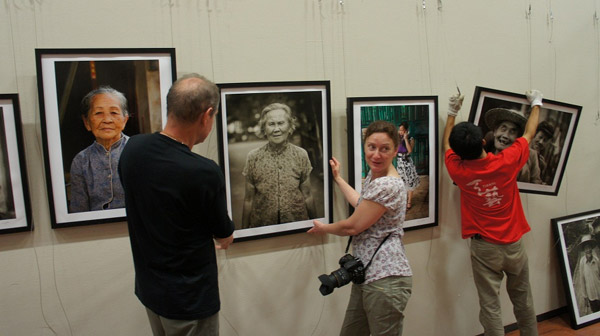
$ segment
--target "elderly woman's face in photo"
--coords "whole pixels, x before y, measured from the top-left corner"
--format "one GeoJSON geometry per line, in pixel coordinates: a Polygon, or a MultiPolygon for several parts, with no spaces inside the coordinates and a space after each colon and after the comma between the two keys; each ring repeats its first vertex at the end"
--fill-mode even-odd
{"type": "Polygon", "coordinates": [[[514,123],[510,121],[501,121],[493,133],[494,139],[494,146],[497,151],[501,151],[506,148],[513,144],[518,136],[519,131],[519,127],[514,123]]]}
{"type": "Polygon", "coordinates": [[[278,145],[287,142],[291,130],[291,126],[289,118],[287,114],[284,110],[280,109],[270,111],[266,113],[265,119],[264,132],[267,138],[270,143],[278,145]]]}
{"type": "Polygon", "coordinates": [[[128,116],[124,116],[118,99],[109,94],[98,94],[92,99],[90,111],[88,113],[87,118],[84,118],[84,123],[87,130],[92,132],[95,137],[97,142],[106,147],[108,147],[120,139],[123,130],[128,119],[128,116]]]}

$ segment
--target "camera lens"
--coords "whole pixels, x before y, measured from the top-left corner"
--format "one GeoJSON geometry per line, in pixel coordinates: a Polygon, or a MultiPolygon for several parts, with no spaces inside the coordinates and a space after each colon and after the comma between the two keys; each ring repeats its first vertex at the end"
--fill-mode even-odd
{"type": "Polygon", "coordinates": [[[322,284],[319,289],[322,295],[327,295],[332,293],[335,288],[341,287],[349,283],[352,279],[350,275],[345,268],[341,268],[334,271],[329,275],[324,274],[318,277],[322,284]]]}
{"type": "Polygon", "coordinates": [[[331,294],[336,286],[335,279],[334,277],[333,282],[329,275],[324,274],[318,277],[318,278],[321,282],[322,283],[319,289],[320,292],[323,296],[331,294]]]}

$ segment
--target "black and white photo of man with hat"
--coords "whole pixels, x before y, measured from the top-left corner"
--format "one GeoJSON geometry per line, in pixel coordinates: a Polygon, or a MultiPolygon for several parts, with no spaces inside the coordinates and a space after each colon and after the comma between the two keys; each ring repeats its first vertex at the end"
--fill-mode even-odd
{"type": "Polygon", "coordinates": [[[551,122],[547,121],[541,121],[537,127],[536,134],[532,140],[530,144],[530,150],[536,152],[538,156],[538,160],[540,169],[540,176],[542,183],[547,184],[551,184],[551,181],[548,181],[546,176],[550,174],[546,174],[546,170],[548,167],[548,160],[545,155],[556,151],[556,145],[551,143],[554,137],[555,130],[555,126],[551,122]]]}
{"type": "Polygon", "coordinates": [[[491,131],[492,129],[493,141],[489,141],[486,147],[486,151],[496,154],[513,144],[517,137],[522,136],[527,119],[521,112],[513,109],[499,108],[492,108],[485,115],[485,123],[491,131]]]}
{"type": "Polygon", "coordinates": [[[598,257],[597,241],[593,239],[591,234],[583,234],[577,246],[579,258],[577,265],[574,271],[574,285],[579,313],[582,316],[600,311],[600,260],[598,257]]]}
{"type": "MultiPolygon", "coordinates": [[[[485,115],[485,123],[491,131],[485,138],[486,142],[485,150],[489,153],[497,154],[514,143],[517,138],[523,135],[524,130],[527,119],[522,112],[513,109],[499,108],[491,108],[485,115]]],[[[541,171],[539,163],[538,152],[530,146],[530,155],[528,161],[518,174],[517,181],[522,182],[526,182],[538,184],[543,184],[540,175],[541,171]]]]}

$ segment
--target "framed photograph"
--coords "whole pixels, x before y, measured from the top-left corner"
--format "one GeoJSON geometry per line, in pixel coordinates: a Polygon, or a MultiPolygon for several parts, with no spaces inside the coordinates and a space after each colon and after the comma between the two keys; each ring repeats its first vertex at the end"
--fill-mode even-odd
{"type": "Polygon", "coordinates": [[[18,94],[0,94],[0,234],[32,230],[31,208],[28,188],[28,184],[22,133],[20,112],[18,94]]]}
{"type": "Polygon", "coordinates": [[[330,89],[328,80],[327,81],[283,82],[219,84],[221,91],[220,115],[218,119],[219,157],[226,181],[228,208],[236,229],[234,238],[238,241],[306,231],[313,226],[312,220],[317,219],[329,223],[332,218],[332,202],[331,183],[328,160],[331,152],[330,133],[330,89]]]}
{"type": "Polygon", "coordinates": [[[596,210],[553,219],[551,221],[557,244],[558,253],[569,310],[571,317],[571,326],[576,329],[598,322],[600,318],[600,209],[596,210]]]}
{"type": "Polygon", "coordinates": [[[174,48],[153,49],[36,49],[36,63],[48,197],[53,228],[120,221],[125,220],[124,197],[117,170],[118,157],[128,138],[136,134],[160,131],[166,122],[166,95],[176,76],[174,48]]]}
{"type": "Polygon", "coordinates": [[[364,133],[369,125],[375,120],[385,120],[397,126],[402,139],[394,164],[405,183],[407,190],[407,208],[404,226],[405,230],[418,229],[437,225],[438,209],[438,133],[437,129],[438,111],[438,101],[436,96],[415,96],[413,97],[369,97],[347,98],[347,121],[349,173],[349,182],[359,193],[369,169],[364,157],[364,133]]]}
{"type": "MultiPolygon", "coordinates": [[[[582,108],[583,107],[555,101],[543,98],[543,106],[540,110],[539,119],[536,134],[530,143],[530,158],[518,175],[518,185],[521,192],[552,195],[557,196],[582,108]]],[[[524,94],[519,94],[480,87],[476,87],[469,117],[470,121],[481,127],[486,141],[486,151],[496,153],[509,146],[522,135],[531,108],[524,94]]]]}

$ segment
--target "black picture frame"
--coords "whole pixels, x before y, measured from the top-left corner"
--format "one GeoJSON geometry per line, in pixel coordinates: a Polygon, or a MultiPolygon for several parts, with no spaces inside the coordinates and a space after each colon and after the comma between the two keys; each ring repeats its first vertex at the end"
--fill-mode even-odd
{"type": "Polygon", "coordinates": [[[572,328],[577,329],[596,323],[600,320],[600,306],[590,303],[586,296],[585,282],[592,283],[591,279],[600,284],[600,235],[600,209],[551,219],[554,234],[557,244],[556,244],[565,292],[567,300],[572,328]],[[583,277],[584,267],[593,266],[594,271],[583,277]]]}
{"type": "MultiPolygon", "coordinates": [[[[347,97],[347,122],[349,173],[349,184],[359,192],[361,191],[362,183],[368,171],[368,167],[364,161],[363,132],[372,121],[379,120],[389,121],[398,127],[403,120],[409,123],[409,135],[415,138],[415,147],[410,157],[416,168],[420,181],[419,185],[413,192],[412,208],[407,211],[404,224],[405,231],[437,226],[438,220],[438,196],[439,192],[438,177],[439,162],[438,155],[438,96],[389,96],[385,97],[347,97]]],[[[396,158],[393,162],[396,166],[396,158]]]]}
{"type": "Polygon", "coordinates": [[[78,212],[70,212],[68,206],[70,198],[69,181],[70,163],[77,153],[93,143],[95,138],[85,128],[81,119],[80,104],[83,97],[92,90],[104,85],[108,85],[124,94],[128,101],[129,118],[123,133],[129,136],[160,131],[166,123],[166,95],[176,76],[175,55],[175,48],[111,48],[107,49],[39,49],[35,50],[43,145],[47,186],[52,228],[125,221],[126,217],[124,208],[78,212]]]}
{"type": "MultiPolygon", "coordinates": [[[[236,241],[250,240],[307,231],[312,225],[312,219],[318,219],[324,222],[332,222],[332,202],[331,181],[328,160],[331,154],[331,129],[330,86],[329,81],[297,81],[287,82],[227,83],[218,85],[221,91],[220,113],[218,117],[219,160],[225,176],[229,213],[236,226],[234,237],[236,241]],[[279,190],[288,185],[297,193],[295,183],[311,182],[310,194],[314,201],[314,212],[306,220],[304,216],[292,217],[284,205],[296,196],[283,199],[278,220],[270,216],[269,207],[261,209],[262,213],[249,211],[255,207],[255,199],[265,200],[265,195],[258,186],[264,174],[271,174],[263,169],[268,165],[253,165],[247,176],[252,176],[251,189],[255,193],[252,202],[253,206],[248,206],[246,225],[242,219],[244,215],[244,199],[246,195],[246,177],[242,174],[248,158],[247,154],[253,150],[264,150],[268,141],[259,137],[260,130],[259,121],[262,110],[271,103],[282,103],[289,106],[297,124],[295,131],[285,139],[306,153],[295,157],[294,169],[303,171],[283,174],[292,181],[288,184],[278,179],[275,185],[279,190]],[[306,155],[312,170],[306,179],[306,155]]],[[[287,159],[280,167],[291,169],[287,159]]]]}
{"type": "MultiPolygon", "coordinates": [[[[537,137],[538,133],[542,134],[542,124],[551,125],[545,128],[552,135],[544,146],[540,145],[538,150],[534,149],[537,143],[536,137],[530,143],[530,159],[519,175],[518,180],[518,187],[521,192],[557,196],[566,166],[582,107],[568,103],[560,102],[543,98],[543,105],[540,110],[537,137]]],[[[516,93],[481,87],[477,86],[474,95],[468,120],[481,127],[488,145],[494,146],[493,130],[484,122],[486,113],[494,108],[501,108],[517,110],[527,118],[530,108],[525,95],[516,93]]]]}
{"type": "Polygon", "coordinates": [[[28,231],[33,230],[30,198],[28,184],[28,178],[23,143],[23,139],[19,100],[18,94],[13,93],[9,94],[0,94],[0,234],[28,231]]]}

